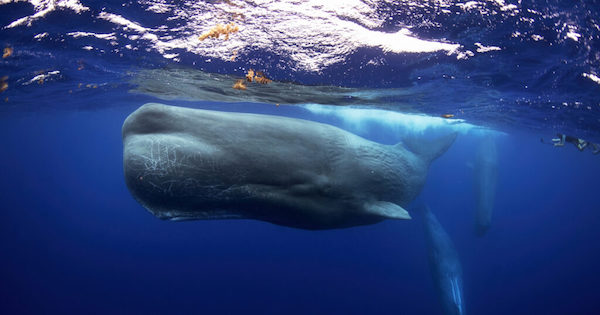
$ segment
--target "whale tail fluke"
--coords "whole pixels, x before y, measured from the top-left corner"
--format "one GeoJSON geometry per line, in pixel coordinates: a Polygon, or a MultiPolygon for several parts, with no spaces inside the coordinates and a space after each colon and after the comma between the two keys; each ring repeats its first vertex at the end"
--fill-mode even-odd
{"type": "Polygon", "coordinates": [[[431,139],[420,137],[408,137],[403,140],[403,144],[412,152],[423,160],[429,163],[437,158],[447,151],[449,147],[453,144],[457,136],[457,132],[452,132],[447,134],[431,139]]]}

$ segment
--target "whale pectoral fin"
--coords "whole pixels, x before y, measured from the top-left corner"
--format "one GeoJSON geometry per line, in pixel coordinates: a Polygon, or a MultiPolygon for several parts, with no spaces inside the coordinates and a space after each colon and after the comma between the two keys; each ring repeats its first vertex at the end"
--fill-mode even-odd
{"type": "Polygon", "coordinates": [[[398,205],[390,202],[382,201],[377,201],[373,202],[365,203],[364,208],[365,212],[375,215],[391,219],[411,219],[410,215],[405,209],[398,205]]]}

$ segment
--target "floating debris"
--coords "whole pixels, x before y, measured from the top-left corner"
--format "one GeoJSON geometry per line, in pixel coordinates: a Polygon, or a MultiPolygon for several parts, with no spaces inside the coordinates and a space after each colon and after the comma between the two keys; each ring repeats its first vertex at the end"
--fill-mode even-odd
{"type": "Polygon", "coordinates": [[[229,38],[229,34],[234,33],[239,31],[239,27],[237,26],[236,26],[233,22],[226,25],[218,24],[210,30],[206,32],[199,36],[199,40],[202,41],[208,37],[213,38],[219,38],[221,34],[225,36],[224,40],[228,40],[229,38]]]}
{"type": "Polygon", "coordinates": [[[269,79],[261,72],[259,70],[257,73],[256,71],[256,75],[254,78],[257,83],[263,84],[267,84],[273,81],[269,79]]]}
{"type": "Polygon", "coordinates": [[[249,69],[247,75],[246,73],[246,78],[248,82],[252,82],[255,74],[253,69],[249,69]]]}
{"type": "Polygon", "coordinates": [[[258,71],[255,72],[253,69],[249,69],[245,79],[249,82],[253,82],[254,81],[261,84],[267,84],[273,81],[269,79],[263,74],[265,73],[258,71]]]}
{"type": "Polygon", "coordinates": [[[1,78],[0,79],[0,93],[6,91],[8,87],[8,81],[7,83],[8,77],[9,76],[5,76],[1,78]]]}
{"type": "Polygon", "coordinates": [[[241,80],[236,81],[236,82],[233,86],[234,89],[242,90],[246,90],[247,88],[245,84],[244,85],[243,80],[239,79],[241,80]]]}
{"type": "Polygon", "coordinates": [[[10,57],[13,53],[13,48],[9,47],[5,47],[7,48],[4,48],[3,53],[2,59],[6,58],[10,57]]]}

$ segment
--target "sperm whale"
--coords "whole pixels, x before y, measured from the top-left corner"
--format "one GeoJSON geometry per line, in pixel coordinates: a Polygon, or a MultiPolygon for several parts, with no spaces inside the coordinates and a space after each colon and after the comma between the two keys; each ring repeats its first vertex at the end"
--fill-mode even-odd
{"type": "Polygon", "coordinates": [[[254,219],[302,229],[335,229],[376,223],[386,219],[409,219],[410,215],[404,208],[420,191],[424,184],[430,162],[442,154],[454,141],[456,134],[450,133],[431,140],[423,139],[411,139],[395,145],[385,145],[368,140],[333,126],[306,120],[269,115],[201,110],[150,103],[142,106],[127,117],[122,127],[124,172],[126,184],[134,198],[150,212],[161,219],[177,220],[224,219],[254,219]]]}

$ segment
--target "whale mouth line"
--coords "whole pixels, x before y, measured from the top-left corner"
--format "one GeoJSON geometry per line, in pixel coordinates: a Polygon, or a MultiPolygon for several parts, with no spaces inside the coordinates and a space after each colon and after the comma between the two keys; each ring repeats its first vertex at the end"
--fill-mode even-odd
{"type": "Polygon", "coordinates": [[[240,214],[234,213],[230,211],[220,210],[206,211],[190,213],[182,211],[162,211],[150,210],[151,213],[157,217],[162,220],[173,221],[182,221],[205,220],[211,220],[234,219],[245,219],[246,217],[240,214]]]}

